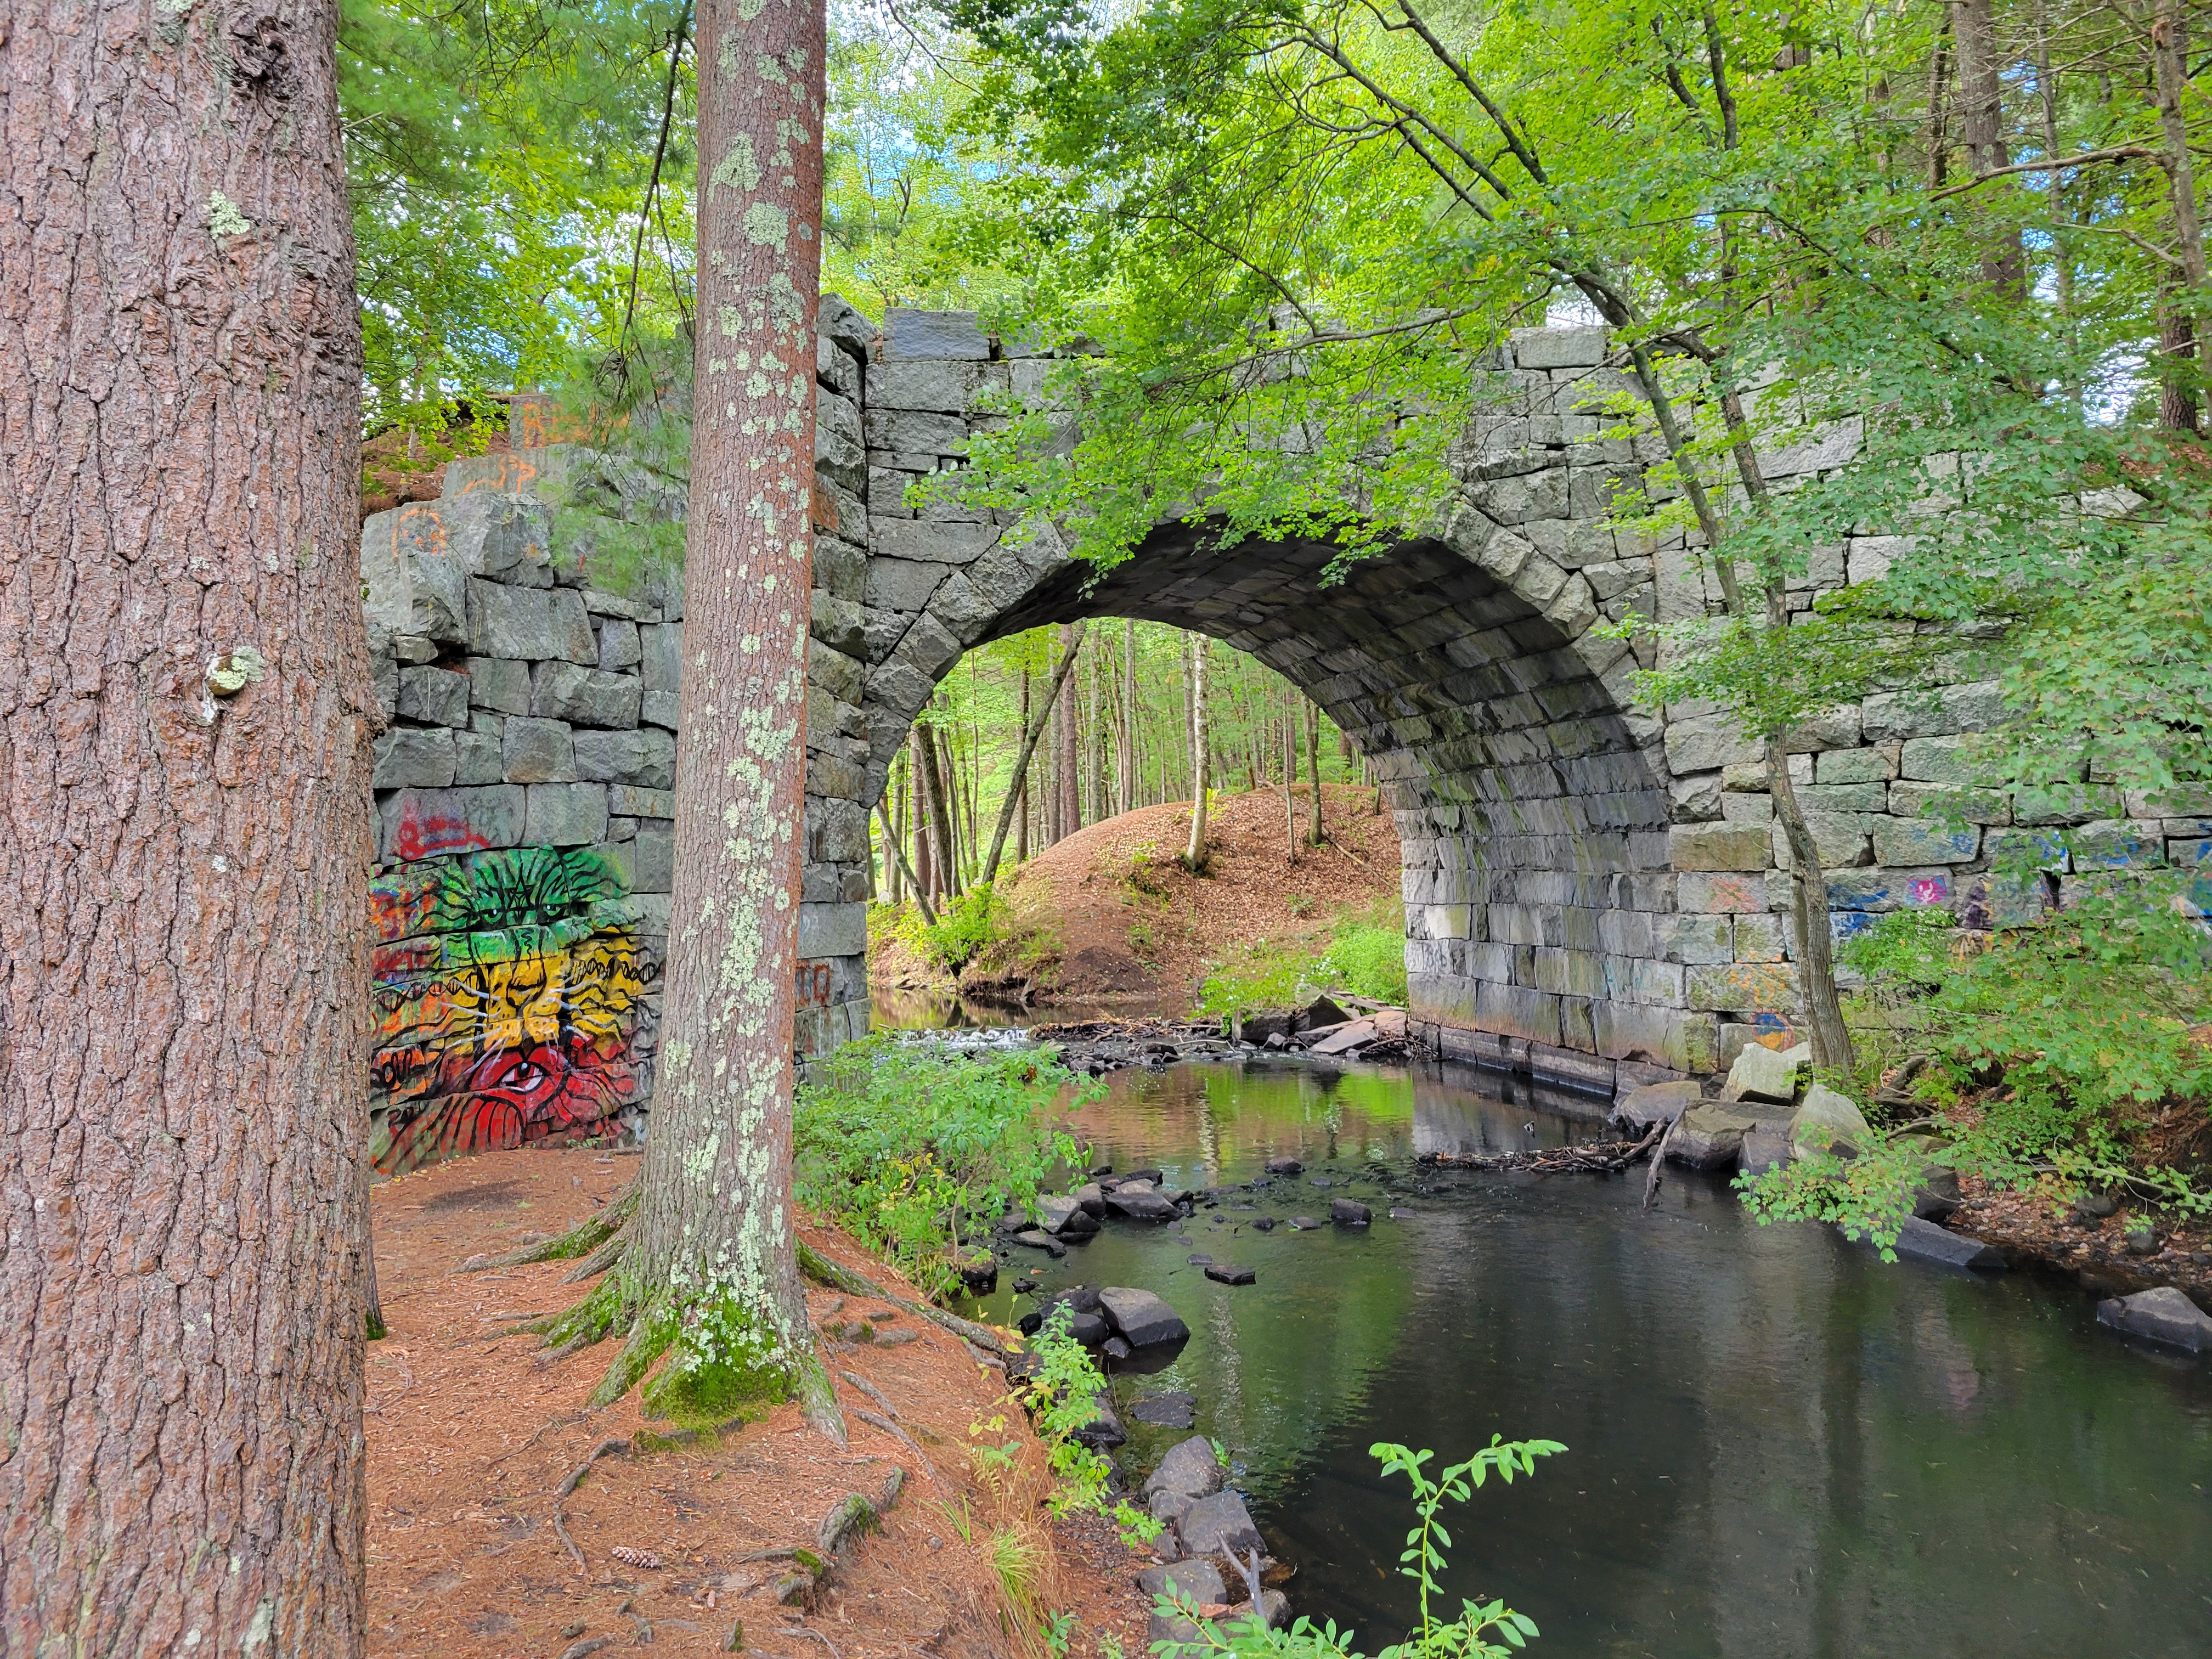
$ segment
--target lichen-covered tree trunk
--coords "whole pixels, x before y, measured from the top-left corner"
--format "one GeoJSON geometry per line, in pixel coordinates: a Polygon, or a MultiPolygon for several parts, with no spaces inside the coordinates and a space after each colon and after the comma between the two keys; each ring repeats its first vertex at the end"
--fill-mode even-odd
{"type": "Polygon", "coordinates": [[[599,1395],[617,1397],[665,1355],[645,1392],[648,1407],[690,1418],[720,1416],[797,1393],[824,1426],[836,1423],[825,1374],[813,1352],[796,1261],[791,1197],[793,994],[804,817],[805,650],[810,624],[816,351],[825,33],[820,0],[708,0],[699,9],[699,297],[672,898],[661,1066],[630,1239],[599,1295],[629,1336],[599,1395]]]}
{"type": "Polygon", "coordinates": [[[273,0],[251,9],[58,1],[0,12],[0,863],[9,896],[0,913],[0,1653],[356,1656],[363,1649],[363,1156],[368,1080],[369,745],[375,720],[357,563],[360,343],[335,93],[335,3],[273,0]]]}

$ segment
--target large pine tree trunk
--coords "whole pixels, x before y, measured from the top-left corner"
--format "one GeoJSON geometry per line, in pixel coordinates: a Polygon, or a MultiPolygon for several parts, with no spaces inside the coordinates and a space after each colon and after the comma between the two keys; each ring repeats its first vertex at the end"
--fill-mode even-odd
{"type": "Polygon", "coordinates": [[[825,30],[819,0],[708,0],[700,7],[697,389],[692,445],[672,903],[660,1070],[629,1246],[601,1288],[602,1307],[629,1335],[596,1398],[616,1399],[666,1354],[644,1395],[649,1407],[693,1419],[723,1417],[753,1402],[799,1395],[817,1424],[837,1431],[826,1375],[813,1352],[795,1257],[791,1193],[793,990],[803,823],[805,667],[810,617],[816,338],[825,30]]]}
{"type": "Polygon", "coordinates": [[[111,8],[59,0],[1,15],[0,143],[8,180],[0,235],[0,860],[9,884],[0,953],[0,1653],[356,1656],[363,1647],[362,1395],[368,970],[362,904],[371,862],[368,745],[376,719],[358,583],[359,336],[334,83],[335,5],[277,0],[256,9],[111,8]]]}

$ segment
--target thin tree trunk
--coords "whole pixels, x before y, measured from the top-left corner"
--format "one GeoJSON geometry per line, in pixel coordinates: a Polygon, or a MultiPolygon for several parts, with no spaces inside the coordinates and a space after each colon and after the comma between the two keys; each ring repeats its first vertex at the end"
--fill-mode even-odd
{"type": "Polygon", "coordinates": [[[1017,800],[1016,835],[1016,861],[1018,865],[1027,861],[1029,854],[1029,782],[1028,761],[1035,743],[1027,737],[1031,726],[1031,702],[1030,674],[1025,663],[1021,668],[1019,724],[1025,739],[1016,765],[1012,784],[1017,800]]]}
{"type": "MultiPolygon", "coordinates": [[[[1779,732],[1765,736],[1771,801],[1792,853],[1793,913],[1800,980],[1807,1006],[1816,1067],[1847,1073],[1851,1064],[1851,1047],[1834,981],[1832,941],[1827,921],[1826,884],[1817,847],[1787,770],[1779,732]]],[[[1711,562],[1731,614],[1749,619],[1748,597],[1741,591],[1733,561],[1717,552],[1726,533],[1649,351],[1640,344],[1632,349],[1632,362],[1712,555],[1711,562]]],[[[1725,414],[1739,436],[1732,447],[1746,489],[1755,502],[1764,496],[1765,486],[1732,394],[1724,394],[1725,414]]],[[[1764,623],[1769,629],[1789,627],[1785,591],[1778,582],[1765,590],[1764,623]]]]}
{"type": "MultiPolygon", "coordinates": [[[[891,855],[895,857],[897,868],[912,887],[918,907],[926,922],[932,926],[937,924],[938,915],[931,904],[926,884],[914,871],[908,862],[902,841],[895,836],[890,843],[891,855]]],[[[883,810],[879,803],[878,812],[882,813],[883,810]]]]}
{"type": "MultiPolygon", "coordinates": [[[[1958,60],[1962,132],[1970,170],[1979,178],[2009,166],[2009,149],[2002,134],[2002,70],[1996,47],[1993,0],[1948,0],[1954,41],[1958,60]]],[[[2018,226],[2002,226],[1993,232],[1983,263],[1984,279],[2001,292],[2018,297],[2024,283],[2025,254],[2018,226]]]]}
{"type": "Polygon", "coordinates": [[[1310,795],[1310,843],[1318,848],[1325,839],[1319,744],[1319,709],[1310,699],[1301,699],[1304,702],[1304,725],[1310,795]]]}
{"type": "Polygon", "coordinates": [[[1295,708],[1286,707],[1282,726],[1284,757],[1283,801],[1285,809],[1287,862],[1294,866],[1297,859],[1297,836],[1294,799],[1297,766],[1297,735],[1295,708]]]}
{"type": "Polygon", "coordinates": [[[884,859],[886,868],[887,886],[890,889],[892,904],[903,903],[903,893],[908,878],[907,862],[901,837],[894,825],[888,805],[888,792],[885,799],[878,802],[877,810],[884,845],[884,859]]]}
{"type": "Polygon", "coordinates": [[[915,863],[918,874],[918,891],[935,897],[941,890],[936,878],[930,843],[931,832],[924,781],[923,729],[919,722],[910,730],[908,754],[915,844],[915,863]]]}
{"type": "MultiPolygon", "coordinates": [[[[1072,650],[1062,655],[1034,720],[1026,725],[1022,745],[1014,763],[1014,775],[1006,799],[1001,807],[981,878],[984,884],[994,883],[1011,817],[1025,797],[1025,782],[1029,766],[1077,654],[1072,650]]],[[[1076,623],[1074,645],[1080,647],[1085,624],[1076,623]]],[[[1024,679],[1024,708],[1027,713],[1027,684],[1024,679]]]]}
{"type": "Polygon", "coordinates": [[[1197,751],[1194,743],[1197,726],[1196,702],[1194,692],[1194,659],[1195,648],[1194,635],[1178,630],[1179,649],[1184,718],[1182,724],[1180,745],[1185,763],[1184,781],[1186,799],[1195,792],[1197,779],[1197,751]]]}
{"type": "Polygon", "coordinates": [[[972,863],[972,851],[963,831],[959,769],[948,729],[936,728],[936,785],[943,793],[941,802],[945,833],[946,863],[955,892],[965,892],[972,863]]]}
{"type": "Polygon", "coordinates": [[[938,869],[937,891],[946,897],[957,896],[960,890],[957,852],[942,775],[938,764],[937,746],[932,726],[923,726],[919,750],[926,799],[938,869]]]}
{"type": "Polygon", "coordinates": [[[798,1395],[811,1421],[842,1441],[843,1426],[812,1340],[796,1262],[790,1191],[794,988],[805,775],[804,710],[811,568],[817,259],[821,214],[825,23],[819,6],[708,0],[700,9],[698,70],[698,316],[718,320],[697,333],[687,559],[691,580],[680,696],[672,907],[684,924],[670,933],[659,1075],[629,1244],[592,1300],[629,1338],[593,1397],[601,1405],[620,1397],[666,1354],[646,1390],[647,1407],[694,1418],[726,1417],[747,1402],[798,1395]],[[802,367],[788,374],[757,372],[774,362],[802,367]]]}
{"type": "Polygon", "coordinates": [[[2167,176],[2169,201],[2185,290],[2162,300],[2160,320],[2161,423],[2171,429],[2197,432],[2199,424],[2201,372],[2197,360],[2205,330],[2209,266],[2195,195],[2194,168],[2181,101],[2189,79],[2186,8],[2182,0],[2159,0],[2152,43],[2158,108],[2165,146],[2160,161],[2167,176]]]}
{"type": "Polygon", "coordinates": [[[369,956],[362,907],[373,860],[369,741],[378,725],[358,580],[361,348],[333,64],[337,6],[276,0],[255,10],[129,10],[58,0],[0,17],[6,209],[0,228],[0,582],[13,621],[0,639],[0,860],[11,894],[0,944],[0,1653],[72,1655],[355,1656],[364,1647],[363,1387],[369,956]]]}
{"type": "Polygon", "coordinates": [[[1136,625],[1133,618],[1125,618],[1122,643],[1122,694],[1119,701],[1125,710],[1121,763],[1122,811],[1127,811],[1142,804],[1139,798],[1139,739],[1138,723],[1139,708],[1136,673],[1136,625]]]}
{"type": "Polygon", "coordinates": [[[1206,832],[1207,823],[1208,760],[1211,738],[1207,729],[1205,683],[1205,662],[1208,641],[1203,635],[1193,637],[1189,684],[1192,714],[1193,792],[1189,835],[1184,862],[1194,872],[1203,868],[1207,854],[1206,832]]]}
{"type": "MultiPolygon", "coordinates": [[[[1077,707],[1076,684],[1072,675],[1060,681],[1055,773],[1059,799],[1056,837],[1065,839],[1083,827],[1079,781],[1080,722],[1077,707]]],[[[1060,641],[1063,659],[1072,658],[1081,644],[1071,624],[1061,625],[1060,641]]]]}

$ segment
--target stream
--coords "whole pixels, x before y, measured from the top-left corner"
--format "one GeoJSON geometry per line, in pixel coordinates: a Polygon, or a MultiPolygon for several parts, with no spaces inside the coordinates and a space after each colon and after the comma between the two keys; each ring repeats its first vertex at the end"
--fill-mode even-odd
{"type": "MultiPolygon", "coordinates": [[[[1050,1290],[1079,1284],[1140,1285],[1166,1297],[1194,1334],[1164,1370],[1115,1379],[1139,1471],[1183,1435],[1127,1420],[1132,1401],[1164,1389],[1196,1395],[1198,1430],[1218,1440],[1274,1553],[1297,1569],[1286,1588],[1295,1612],[1355,1627],[1371,1652],[1415,1620],[1415,1587],[1395,1571],[1411,1510],[1403,1479],[1381,1481],[1369,1445],[1395,1440],[1456,1461],[1493,1436],[1553,1438],[1570,1448],[1508,1488],[1492,1483],[1443,1517],[1453,1538],[1444,1604],[1498,1595],[1539,1623],[1538,1654],[1746,1659],[1903,1653],[1961,1659],[2094,1650],[2104,1659],[2212,1653],[2212,1364],[2130,1346],[2094,1324],[2094,1297],[2064,1279],[2027,1273],[1979,1278],[1892,1264],[1815,1226],[1757,1226],[1719,1179],[1669,1169],[1656,1209],[1639,1208],[1644,1176],[1550,1177],[1419,1169],[1417,1153],[1528,1147],[1607,1138],[1590,1103],[1473,1071],[1251,1061],[1115,1073],[1079,1125],[1118,1170],[1158,1164],[1175,1188],[1253,1182],[1268,1157],[1297,1156],[1307,1169],[1169,1227],[1115,1222],[1059,1261],[1019,1248],[1011,1265],[1050,1290]],[[1192,1254],[1255,1269],[1257,1284],[1236,1288],[1207,1280],[1192,1254]],[[1368,1231],[1325,1225],[1334,1196],[1372,1206],[1368,1231]],[[1319,1217],[1319,1230],[1253,1229],[1261,1214],[1319,1217]]],[[[969,1306],[1008,1323],[1032,1304],[1003,1268],[999,1291],[969,1306]]]]}

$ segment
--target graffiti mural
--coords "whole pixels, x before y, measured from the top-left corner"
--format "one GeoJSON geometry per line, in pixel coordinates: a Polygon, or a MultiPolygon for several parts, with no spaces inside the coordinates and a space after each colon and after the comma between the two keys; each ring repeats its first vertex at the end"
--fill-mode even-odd
{"type": "Polygon", "coordinates": [[[640,940],[620,878],[605,860],[590,850],[525,848],[400,866],[377,880],[371,892],[377,1028],[372,1074],[375,1168],[395,1175],[455,1154],[614,1133],[622,1112],[650,1097],[656,1030],[647,998],[660,967],[640,940]]]}

